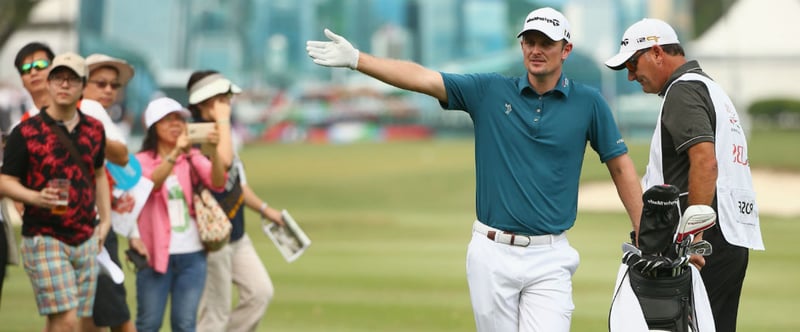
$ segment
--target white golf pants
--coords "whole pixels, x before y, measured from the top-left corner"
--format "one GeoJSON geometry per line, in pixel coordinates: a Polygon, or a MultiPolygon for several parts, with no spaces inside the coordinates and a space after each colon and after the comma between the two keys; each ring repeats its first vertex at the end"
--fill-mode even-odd
{"type": "Polygon", "coordinates": [[[478,332],[507,332],[511,331],[538,332],[568,332],[574,305],[572,299],[572,276],[579,265],[579,253],[571,247],[565,236],[559,237],[550,244],[534,244],[527,247],[523,247],[494,242],[484,234],[473,231],[472,239],[468,246],[466,268],[471,300],[478,332]]]}

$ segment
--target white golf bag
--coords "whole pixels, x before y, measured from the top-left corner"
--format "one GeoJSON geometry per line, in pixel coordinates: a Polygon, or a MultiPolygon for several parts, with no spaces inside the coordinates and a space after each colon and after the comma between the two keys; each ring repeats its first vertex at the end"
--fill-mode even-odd
{"type": "Polygon", "coordinates": [[[609,317],[609,332],[669,331],[674,332],[715,332],[715,326],[706,290],[698,270],[688,262],[691,254],[707,255],[711,253],[710,243],[692,243],[694,235],[714,225],[716,216],[712,208],[704,205],[690,206],[681,218],[678,203],[679,190],[674,186],[663,185],[650,188],[643,195],[644,203],[639,233],[639,248],[627,243],[623,244],[623,259],[618,272],[609,317]]]}
{"type": "MultiPolygon", "coordinates": [[[[615,286],[615,291],[609,315],[609,332],[616,332],[670,331],[669,330],[651,329],[645,317],[643,308],[639,298],[634,291],[630,283],[629,268],[626,264],[621,264],[618,273],[615,286]]],[[[691,313],[694,321],[688,321],[689,331],[704,332],[715,332],[715,328],[712,314],[706,291],[698,270],[691,264],[687,274],[691,279],[691,313]],[[697,330],[692,330],[696,326],[697,330]]],[[[674,311],[663,315],[655,314],[654,320],[658,323],[671,319],[680,320],[682,312],[674,311]]],[[[680,304],[688,304],[681,298],[680,304]]],[[[660,302],[658,298],[650,302],[660,302]]],[[[677,309],[684,309],[682,306],[677,309]]]]}

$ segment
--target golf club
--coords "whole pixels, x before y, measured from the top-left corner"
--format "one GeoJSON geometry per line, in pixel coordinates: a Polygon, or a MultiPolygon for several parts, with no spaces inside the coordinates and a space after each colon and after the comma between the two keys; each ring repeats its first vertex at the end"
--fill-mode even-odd
{"type": "Polygon", "coordinates": [[[691,244],[687,249],[687,255],[695,255],[708,256],[712,254],[713,250],[711,243],[705,240],[701,240],[691,244]]]}
{"type": "Polygon", "coordinates": [[[716,222],[716,213],[709,205],[692,205],[686,209],[682,217],[675,235],[675,245],[677,253],[677,261],[682,263],[673,269],[673,275],[677,275],[681,273],[688,264],[688,258],[690,255],[687,251],[691,245],[695,235],[703,231],[712,227],[716,222]]]}

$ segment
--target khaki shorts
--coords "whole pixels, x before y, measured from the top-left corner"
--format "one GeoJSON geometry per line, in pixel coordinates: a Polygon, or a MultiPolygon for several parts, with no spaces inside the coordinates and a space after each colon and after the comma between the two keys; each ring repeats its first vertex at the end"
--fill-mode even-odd
{"type": "Polygon", "coordinates": [[[40,315],[46,315],[64,312],[77,308],[77,317],[91,317],[95,294],[98,270],[96,263],[96,256],[98,252],[98,242],[96,237],[92,237],[80,245],[74,246],[69,245],[49,236],[23,237],[21,250],[24,268],[31,281],[40,315]]]}

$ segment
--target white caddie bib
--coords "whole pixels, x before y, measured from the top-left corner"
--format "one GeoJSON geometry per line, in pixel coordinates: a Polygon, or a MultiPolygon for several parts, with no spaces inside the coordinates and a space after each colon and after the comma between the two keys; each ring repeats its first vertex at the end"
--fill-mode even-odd
{"type": "MultiPolygon", "coordinates": [[[[765,250],[761,234],[755,193],[753,186],[747,151],[747,141],[737,113],[730,99],[716,82],[702,75],[694,73],[686,73],[675,80],[672,84],[679,81],[698,81],[706,85],[712,100],[715,116],[715,152],[718,166],[717,189],[717,205],[718,221],[723,235],[730,244],[757,250],[765,250]]],[[[643,189],[664,183],[661,155],[661,115],[663,108],[663,101],[652,140],[648,166],[642,181],[643,189]]]]}

